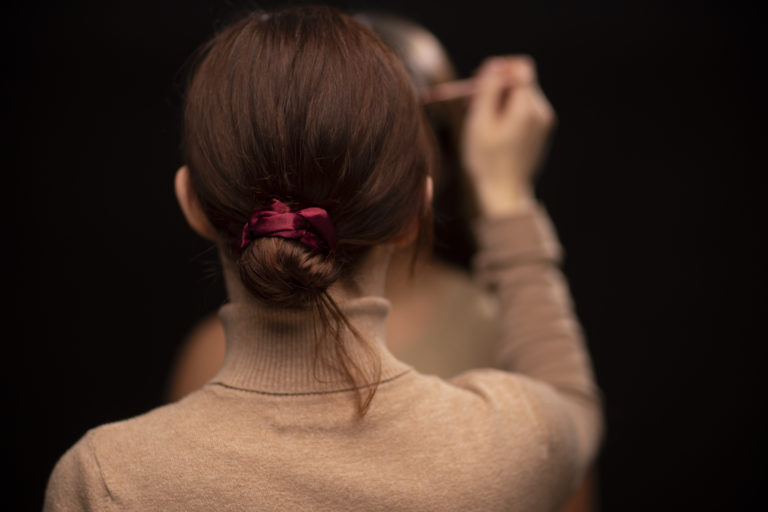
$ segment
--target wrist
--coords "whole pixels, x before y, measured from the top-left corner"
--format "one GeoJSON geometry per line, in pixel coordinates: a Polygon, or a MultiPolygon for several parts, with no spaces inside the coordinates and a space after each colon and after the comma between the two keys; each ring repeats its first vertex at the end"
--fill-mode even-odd
{"type": "Polygon", "coordinates": [[[536,201],[534,194],[530,186],[525,185],[512,188],[503,187],[487,188],[476,191],[477,204],[480,215],[484,218],[489,219],[501,218],[514,215],[529,210],[535,205],[536,201]]]}

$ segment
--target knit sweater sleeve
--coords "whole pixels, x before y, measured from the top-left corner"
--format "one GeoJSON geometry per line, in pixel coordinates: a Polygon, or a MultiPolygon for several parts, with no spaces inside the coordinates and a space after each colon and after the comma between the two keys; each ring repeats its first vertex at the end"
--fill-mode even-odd
{"type": "Polygon", "coordinates": [[[61,457],[57,463],[49,479],[45,495],[43,511],[48,512],[77,510],[82,511],[100,511],[111,510],[111,497],[105,482],[91,442],[94,431],[90,431],[61,457]]]}
{"type": "Polygon", "coordinates": [[[560,462],[572,469],[570,473],[576,483],[597,451],[602,429],[601,401],[580,327],[574,312],[567,284],[559,268],[562,252],[553,227],[544,209],[538,205],[508,218],[480,221],[475,227],[480,251],[474,261],[476,273],[482,282],[494,290],[500,302],[501,339],[498,354],[500,368],[526,376],[520,380],[523,391],[549,436],[550,449],[568,459],[560,462]]]}

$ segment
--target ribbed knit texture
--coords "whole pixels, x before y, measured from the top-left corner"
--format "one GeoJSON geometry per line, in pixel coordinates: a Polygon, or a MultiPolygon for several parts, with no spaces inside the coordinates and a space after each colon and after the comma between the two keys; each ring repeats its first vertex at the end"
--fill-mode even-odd
{"type": "MultiPolygon", "coordinates": [[[[295,310],[255,308],[250,304],[227,304],[220,309],[219,316],[224,325],[227,339],[227,354],[221,370],[212,382],[249,390],[275,394],[297,394],[336,391],[348,389],[352,386],[339,368],[333,365],[334,360],[317,353],[323,346],[318,347],[315,333],[322,334],[322,325],[316,321],[312,310],[295,310]],[[259,340],[271,340],[266,343],[259,340]]],[[[377,297],[367,297],[342,305],[345,315],[365,336],[365,340],[381,362],[381,379],[386,381],[411,369],[396,359],[385,349],[385,322],[390,306],[388,300],[377,297]]],[[[352,359],[366,363],[370,356],[361,346],[362,342],[346,330],[343,336],[346,348],[352,359]]],[[[374,382],[369,379],[364,385],[374,382]]]]}
{"type": "MultiPolygon", "coordinates": [[[[419,374],[390,355],[384,344],[384,328],[389,305],[383,298],[367,297],[352,300],[341,306],[381,361],[382,381],[367,416],[359,420],[353,392],[339,370],[324,364],[330,354],[315,351],[315,323],[310,311],[288,311],[258,307],[248,301],[225,305],[220,312],[227,334],[228,354],[220,373],[202,389],[180,401],[132,419],[92,429],[60,459],[50,478],[44,510],[144,510],[439,511],[552,510],[565,500],[596,452],[601,430],[600,400],[564,281],[558,269],[559,246],[543,210],[536,208],[510,218],[481,223],[477,228],[481,251],[477,259],[477,276],[495,290],[501,307],[499,360],[510,372],[487,369],[469,371],[448,381],[419,374]]],[[[354,357],[363,357],[358,340],[347,336],[347,348],[354,357]]]]}

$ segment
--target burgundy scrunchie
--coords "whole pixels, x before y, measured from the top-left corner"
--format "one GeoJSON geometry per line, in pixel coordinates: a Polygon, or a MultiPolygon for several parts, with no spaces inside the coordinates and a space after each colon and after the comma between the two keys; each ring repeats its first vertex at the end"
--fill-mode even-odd
{"type": "Polygon", "coordinates": [[[311,249],[328,254],[336,249],[338,241],[337,234],[328,214],[324,209],[316,207],[307,208],[292,213],[289,207],[277,199],[273,199],[271,205],[267,208],[254,211],[244,227],[241,238],[240,249],[241,253],[254,239],[261,237],[276,237],[299,240],[303,244],[311,249]]]}

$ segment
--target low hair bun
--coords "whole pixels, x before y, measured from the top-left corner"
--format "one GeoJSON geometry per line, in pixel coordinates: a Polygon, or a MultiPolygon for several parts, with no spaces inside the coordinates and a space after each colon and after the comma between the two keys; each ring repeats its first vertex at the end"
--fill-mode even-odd
{"type": "Polygon", "coordinates": [[[305,307],[325,291],[339,278],[341,271],[335,263],[334,256],[315,251],[294,240],[288,240],[276,237],[263,237],[255,240],[248,245],[237,260],[240,278],[245,287],[257,298],[269,304],[287,307],[305,307]]]}

